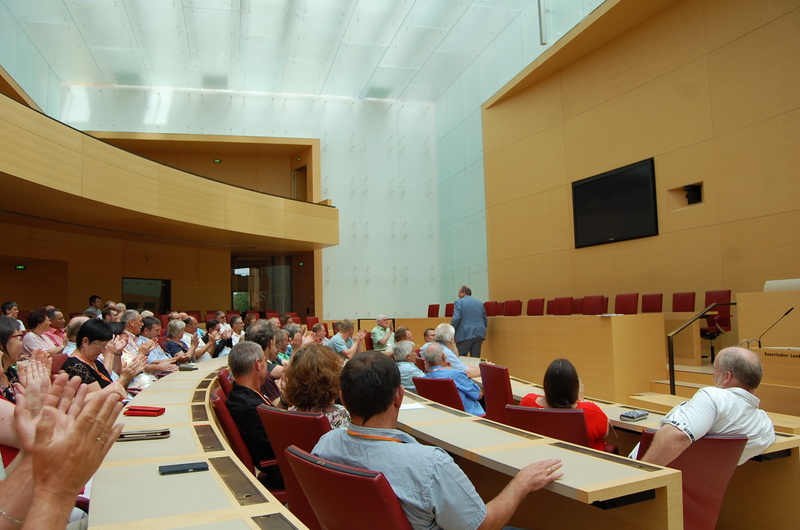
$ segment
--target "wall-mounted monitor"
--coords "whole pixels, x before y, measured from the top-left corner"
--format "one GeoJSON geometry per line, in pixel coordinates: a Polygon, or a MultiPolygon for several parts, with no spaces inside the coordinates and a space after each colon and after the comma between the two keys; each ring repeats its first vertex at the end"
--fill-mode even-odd
{"type": "Polygon", "coordinates": [[[579,248],[658,235],[658,226],[655,183],[654,162],[652,158],[573,182],[572,188],[575,248],[579,248]]]}

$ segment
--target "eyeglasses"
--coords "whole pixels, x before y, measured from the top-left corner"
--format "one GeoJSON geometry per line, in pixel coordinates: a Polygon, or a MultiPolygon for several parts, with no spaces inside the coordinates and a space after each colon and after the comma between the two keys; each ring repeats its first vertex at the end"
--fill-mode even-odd
{"type": "Polygon", "coordinates": [[[19,333],[17,334],[12,335],[8,338],[10,339],[14,338],[18,338],[22,339],[24,337],[24,333],[19,333]]]}
{"type": "Polygon", "coordinates": [[[108,341],[103,342],[101,341],[92,341],[91,344],[95,345],[101,348],[101,349],[105,349],[108,345],[108,341]]]}

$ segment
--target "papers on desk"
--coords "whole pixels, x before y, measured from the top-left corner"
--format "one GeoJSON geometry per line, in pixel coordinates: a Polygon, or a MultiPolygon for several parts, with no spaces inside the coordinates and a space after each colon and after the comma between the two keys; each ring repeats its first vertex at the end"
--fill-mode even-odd
{"type": "Polygon", "coordinates": [[[425,407],[423,404],[419,403],[410,403],[406,404],[402,404],[400,408],[401,411],[410,410],[420,409],[424,409],[425,407]]]}

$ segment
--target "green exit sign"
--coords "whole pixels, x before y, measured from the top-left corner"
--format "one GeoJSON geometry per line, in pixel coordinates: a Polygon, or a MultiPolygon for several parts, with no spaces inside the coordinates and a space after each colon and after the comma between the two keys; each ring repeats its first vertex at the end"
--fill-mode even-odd
{"type": "Polygon", "coordinates": [[[26,270],[26,265],[15,265],[15,270],[26,270]]]}

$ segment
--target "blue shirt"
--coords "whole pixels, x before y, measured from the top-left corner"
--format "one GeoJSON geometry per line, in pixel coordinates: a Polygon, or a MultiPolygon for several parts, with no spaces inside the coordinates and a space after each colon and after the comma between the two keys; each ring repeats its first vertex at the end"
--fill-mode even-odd
{"type": "Polygon", "coordinates": [[[472,530],[478,527],[486,516],[486,507],[470,481],[449,455],[441,448],[419,444],[413,437],[399,430],[370,428],[351,424],[348,430],[335,429],[323,435],[311,453],[333,462],[383,473],[397,496],[413,529],[435,529],[442,528],[464,530],[472,530]],[[371,439],[352,435],[347,432],[389,438],[400,442],[371,439]]]}
{"type": "MultiPolygon", "coordinates": [[[[164,352],[158,344],[148,355],[147,363],[150,364],[158,361],[170,359],[173,357],[164,352]]],[[[150,340],[140,335],[137,339],[136,344],[140,345],[150,340]]]]}
{"type": "Polygon", "coordinates": [[[463,372],[457,370],[441,367],[435,367],[430,371],[424,377],[441,379],[446,378],[453,379],[464,406],[465,412],[476,415],[482,415],[486,413],[483,408],[477,400],[480,398],[481,388],[463,372]]]}
{"type": "Polygon", "coordinates": [[[328,343],[328,347],[332,349],[341,355],[341,352],[347,349],[351,348],[354,343],[352,338],[348,338],[346,342],[341,335],[338,333],[332,337],[328,343]]]}
{"type": "Polygon", "coordinates": [[[425,374],[412,362],[401,361],[397,363],[398,368],[401,376],[401,385],[407,390],[414,392],[417,392],[412,377],[424,377],[425,374]]]}

